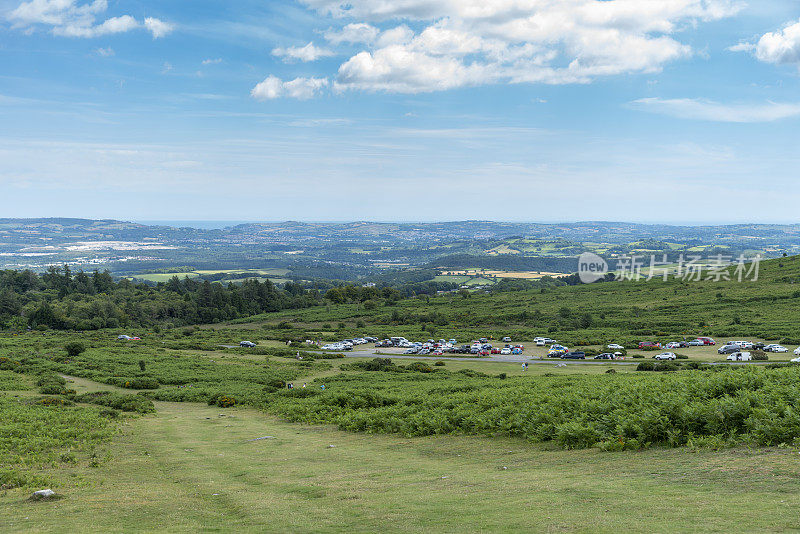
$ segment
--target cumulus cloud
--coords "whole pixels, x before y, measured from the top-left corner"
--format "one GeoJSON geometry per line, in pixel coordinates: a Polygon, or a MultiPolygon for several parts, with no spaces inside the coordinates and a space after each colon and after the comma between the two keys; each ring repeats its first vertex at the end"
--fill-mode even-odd
{"type": "Polygon", "coordinates": [[[372,43],[377,37],[380,32],[377,28],[369,24],[363,23],[351,23],[346,25],[342,28],[337,30],[332,28],[323,33],[326,40],[335,45],[343,43],[372,43]]]}
{"type": "Polygon", "coordinates": [[[284,81],[277,77],[270,75],[252,89],[251,96],[258,100],[269,100],[286,97],[298,99],[302,100],[312,98],[319,92],[329,84],[328,80],[324,78],[307,78],[299,77],[289,81],[284,81]]]}
{"type": "Polygon", "coordinates": [[[162,21],[158,19],[150,17],[144,18],[144,25],[147,30],[150,31],[154,39],[160,38],[170,33],[174,30],[174,25],[170,23],[162,21]]]}
{"type": "Polygon", "coordinates": [[[321,58],[333,56],[334,52],[328,49],[317,47],[312,42],[300,47],[276,48],[272,50],[272,55],[282,58],[285,63],[296,61],[308,62],[315,61],[321,58]]]}
{"type": "Polygon", "coordinates": [[[658,73],[667,63],[692,55],[691,47],[679,41],[677,35],[681,30],[734,15],[744,6],[738,0],[665,0],[659,1],[619,0],[354,0],[344,3],[339,0],[300,0],[324,16],[347,20],[348,24],[322,32],[330,45],[355,45],[361,48],[341,64],[333,82],[335,90],[358,90],[415,93],[494,83],[544,83],[551,84],[588,83],[599,77],[635,73],[658,73]]]}
{"type": "Polygon", "coordinates": [[[90,38],[126,32],[139,28],[145,28],[156,38],[162,37],[174,29],[173,25],[155,18],[149,17],[140,22],[130,15],[123,15],[98,21],[108,8],[107,0],[97,0],[81,4],[76,0],[31,0],[22,3],[7,16],[14,27],[29,30],[39,26],[50,27],[52,34],[69,37],[90,38]]]}
{"type": "Polygon", "coordinates": [[[96,53],[101,56],[106,57],[114,56],[115,55],[115,51],[110,47],[100,47],[95,50],[96,53]]]}
{"type": "Polygon", "coordinates": [[[800,66],[800,21],[786,24],[781,30],[764,34],[755,43],[742,42],[727,49],[732,51],[752,53],[761,62],[776,64],[795,64],[800,66]]]}
{"type": "Polygon", "coordinates": [[[800,116],[800,103],[779,103],[769,102],[765,104],[724,104],[707,100],[693,99],[674,99],[645,98],[630,102],[633,107],[647,111],[672,116],[677,118],[719,122],[742,123],[770,122],[783,119],[800,116]]]}

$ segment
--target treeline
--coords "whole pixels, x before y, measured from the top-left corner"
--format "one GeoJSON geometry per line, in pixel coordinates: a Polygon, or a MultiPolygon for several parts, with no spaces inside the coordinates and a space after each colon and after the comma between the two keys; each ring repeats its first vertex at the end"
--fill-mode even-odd
{"type": "Polygon", "coordinates": [[[41,275],[29,270],[20,271],[10,270],[0,271],[0,325],[13,329],[42,328],[85,330],[134,326],[179,326],[191,324],[212,323],[268,312],[309,307],[320,303],[323,299],[319,291],[290,282],[279,288],[269,281],[246,280],[239,284],[224,285],[210,282],[174,277],[167,282],[155,285],[137,284],[126,279],[116,280],[107,272],[73,273],[68,266],[50,268],[41,275]]]}
{"type": "Polygon", "coordinates": [[[450,291],[459,288],[458,284],[450,282],[428,281],[404,284],[398,287],[381,286],[360,286],[349,284],[330,288],[325,293],[324,298],[334,304],[340,304],[350,302],[370,302],[385,301],[391,303],[406,298],[421,295],[434,295],[441,291],[450,291]]]}

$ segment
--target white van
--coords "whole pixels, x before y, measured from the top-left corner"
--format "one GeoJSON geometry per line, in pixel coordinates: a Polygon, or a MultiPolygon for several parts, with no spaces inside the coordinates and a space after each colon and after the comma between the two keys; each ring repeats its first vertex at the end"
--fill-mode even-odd
{"type": "Polygon", "coordinates": [[[736,352],[728,355],[727,358],[728,361],[752,361],[751,352],[736,352]]]}

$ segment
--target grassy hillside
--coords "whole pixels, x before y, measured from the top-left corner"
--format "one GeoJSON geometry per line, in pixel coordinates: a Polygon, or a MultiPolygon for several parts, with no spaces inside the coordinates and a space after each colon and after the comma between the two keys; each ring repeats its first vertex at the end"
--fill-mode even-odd
{"type": "Polygon", "coordinates": [[[406,299],[398,302],[375,302],[320,306],[298,311],[294,310],[254,317],[242,322],[293,325],[299,335],[327,332],[332,336],[365,334],[384,335],[404,335],[415,338],[456,336],[460,339],[492,335],[496,337],[511,335],[518,339],[530,339],[538,335],[549,335],[569,343],[597,344],[611,340],[630,342],[646,339],[666,340],[684,336],[749,337],[795,343],[800,343],[800,256],[762,261],[758,280],[753,282],[660,280],[615,282],[489,294],[454,294],[406,299]]]}

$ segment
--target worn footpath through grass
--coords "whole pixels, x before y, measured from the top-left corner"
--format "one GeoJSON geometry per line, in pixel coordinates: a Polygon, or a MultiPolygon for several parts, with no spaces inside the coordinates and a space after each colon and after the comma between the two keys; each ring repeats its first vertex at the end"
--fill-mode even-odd
{"type": "MultiPolygon", "coordinates": [[[[305,531],[328,532],[416,531],[435,532],[470,531],[551,531],[604,532],[632,531],[709,532],[779,531],[800,528],[800,456],[795,449],[721,450],[657,449],[638,452],[601,453],[595,450],[559,451],[513,439],[464,436],[439,436],[409,439],[396,436],[343,433],[330,427],[287,424],[256,410],[245,408],[224,410],[199,404],[157,402],[157,414],[127,420],[109,448],[110,460],[75,474],[83,482],[54,488],[66,498],[53,502],[29,503],[23,490],[0,492],[0,530],[7,532],[64,531],[305,531]]],[[[79,392],[109,388],[80,378],[72,384],[79,392]]]]}

